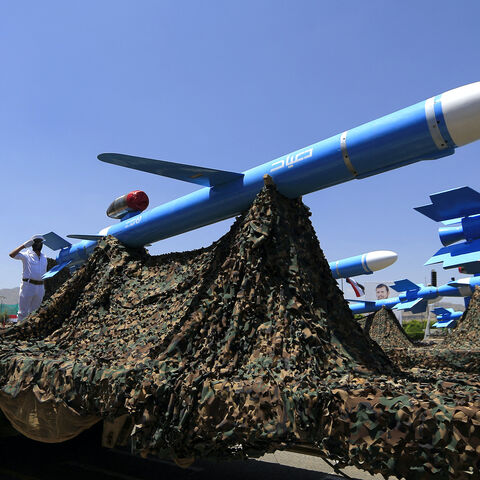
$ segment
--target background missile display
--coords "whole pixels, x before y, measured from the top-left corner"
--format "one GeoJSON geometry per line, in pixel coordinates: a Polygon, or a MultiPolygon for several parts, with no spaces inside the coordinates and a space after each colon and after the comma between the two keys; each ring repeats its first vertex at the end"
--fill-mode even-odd
{"type": "Polygon", "coordinates": [[[329,263],[330,268],[333,276],[336,279],[351,277],[368,274],[371,274],[376,271],[386,268],[391,265],[397,260],[398,256],[395,252],[383,250],[370,252],[329,263]]]}
{"type": "Polygon", "coordinates": [[[409,311],[413,313],[421,313],[426,311],[428,303],[432,302],[441,297],[468,297],[472,295],[476,285],[480,287],[480,277],[470,277],[451,282],[437,287],[431,286],[425,286],[421,284],[416,284],[407,279],[398,281],[390,287],[398,292],[403,292],[399,296],[375,301],[368,301],[348,300],[355,303],[350,304],[351,311],[355,314],[368,313],[377,311],[384,307],[389,309],[409,311]]]}
{"type": "Polygon", "coordinates": [[[436,315],[437,321],[432,327],[439,328],[453,328],[456,324],[457,320],[463,316],[463,312],[459,311],[456,311],[451,308],[446,309],[442,307],[438,307],[432,310],[435,315],[436,315]]]}
{"type": "Polygon", "coordinates": [[[437,251],[424,265],[429,265],[441,263],[444,269],[461,268],[461,272],[475,274],[480,272],[480,193],[469,187],[464,186],[430,195],[431,203],[414,209],[436,222],[443,222],[445,226],[439,228],[439,236],[444,247],[437,251]]]}
{"type": "Polygon", "coordinates": [[[114,153],[105,153],[98,156],[101,161],[197,184],[204,188],[144,212],[130,212],[118,224],[105,228],[95,235],[68,235],[72,238],[83,239],[80,243],[73,245],[52,232],[47,234],[46,245],[60,251],[57,257],[57,267],[46,274],[46,279],[67,265],[74,270],[85,261],[93,250],[99,238],[108,234],[113,235],[127,246],[136,247],[145,245],[232,217],[247,209],[263,185],[263,177],[267,174],[272,177],[280,193],[290,198],[294,198],[354,179],[361,179],[423,160],[433,160],[453,154],[457,147],[480,139],[480,81],[445,92],[401,110],[288,154],[241,173],[194,166],[114,153]]]}

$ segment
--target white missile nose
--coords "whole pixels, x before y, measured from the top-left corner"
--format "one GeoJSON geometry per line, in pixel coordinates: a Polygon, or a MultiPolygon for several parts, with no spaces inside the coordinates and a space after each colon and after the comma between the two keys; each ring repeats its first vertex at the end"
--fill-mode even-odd
{"type": "Polygon", "coordinates": [[[441,96],[441,102],[442,110],[448,131],[454,142],[458,147],[480,139],[480,82],[475,82],[443,93],[441,96]]]}
{"type": "Polygon", "coordinates": [[[365,262],[367,266],[371,271],[375,271],[383,269],[393,264],[398,258],[398,254],[392,251],[386,251],[383,250],[379,251],[375,251],[367,253],[365,258],[365,262]]]}

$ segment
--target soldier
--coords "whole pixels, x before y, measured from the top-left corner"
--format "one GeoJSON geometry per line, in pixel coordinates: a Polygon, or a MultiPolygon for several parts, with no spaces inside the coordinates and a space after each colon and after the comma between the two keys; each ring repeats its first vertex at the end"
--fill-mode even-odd
{"type": "Polygon", "coordinates": [[[22,322],[28,315],[39,307],[42,301],[45,292],[44,283],[42,277],[47,268],[47,260],[44,254],[41,253],[44,238],[40,235],[34,235],[32,239],[21,245],[12,251],[9,255],[12,258],[23,261],[23,274],[19,294],[19,299],[18,322],[22,322]],[[32,246],[32,248],[22,253],[21,250],[32,246]]]}

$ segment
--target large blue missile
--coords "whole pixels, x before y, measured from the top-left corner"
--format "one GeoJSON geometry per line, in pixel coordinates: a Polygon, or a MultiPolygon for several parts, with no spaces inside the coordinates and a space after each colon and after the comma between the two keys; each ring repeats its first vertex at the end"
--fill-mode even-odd
{"type": "Polygon", "coordinates": [[[368,274],[371,274],[376,271],[386,268],[391,265],[397,260],[398,256],[395,252],[383,250],[374,251],[332,262],[329,263],[333,278],[337,279],[351,277],[368,274]]]}
{"type": "Polygon", "coordinates": [[[403,292],[396,297],[374,301],[368,301],[348,300],[355,303],[350,304],[351,311],[355,314],[369,313],[377,311],[384,307],[390,309],[408,311],[415,313],[420,313],[426,311],[427,305],[441,297],[468,297],[472,295],[476,286],[480,286],[480,277],[470,277],[447,283],[438,287],[416,284],[407,279],[398,281],[390,287],[398,292],[403,292]]]}
{"type": "Polygon", "coordinates": [[[200,167],[114,153],[105,153],[98,156],[101,161],[193,183],[204,187],[192,193],[133,216],[126,215],[120,223],[103,229],[96,235],[69,235],[84,240],[74,246],[52,233],[45,242],[50,248],[61,249],[57,257],[58,268],[45,275],[50,276],[65,266],[76,267],[88,258],[100,237],[107,234],[115,236],[125,245],[135,247],[142,246],[235,216],[248,208],[263,185],[263,177],[267,174],[272,177],[280,193],[290,198],[294,198],[354,179],[361,179],[423,160],[433,160],[453,154],[457,147],[480,139],[480,81],[442,93],[401,110],[270,161],[241,173],[200,167]]]}

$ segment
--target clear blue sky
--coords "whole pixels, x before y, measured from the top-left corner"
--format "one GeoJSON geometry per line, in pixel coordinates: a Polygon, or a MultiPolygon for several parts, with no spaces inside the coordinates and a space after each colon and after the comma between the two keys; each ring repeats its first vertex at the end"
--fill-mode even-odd
{"type": "MultiPolygon", "coordinates": [[[[467,1],[263,1],[87,1],[29,1],[0,3],[0,45],[2,72],[0,76],[0,147],[2,192],[0,252],[0,287],[9,288],[20,284],[21,263],[10,259],[7,253],[36,233],[95,233],[112,222],[104,212],[113,199],[136,188],[147,191],[152,207],[197,189],[194,185],[100,163],[96,158],[99,153],[113,151],[236,171],[242,171],[452,88],[480,80],[480,1],[467,1]]],[[[354,181],[305,196],[324,252],[331,261],[378,248],[398,251],[399,262],[372,279],[391,280],[408,277],[422,283],[430,270],[422,265],[440,246],[435,224],[414,211],[412,207],[427,203],[428,194],[466,184],[480,190],[480,142],[460,148],[453,157],[416,164],[360,181],[354,181]]],[[[230,220],[158,243],[150,249],[152,253],[191,249],[209,244],[227,231],[230,220]]],[[[448,280],[451,274],[440,271],[440,281],[448,280]]]]}

